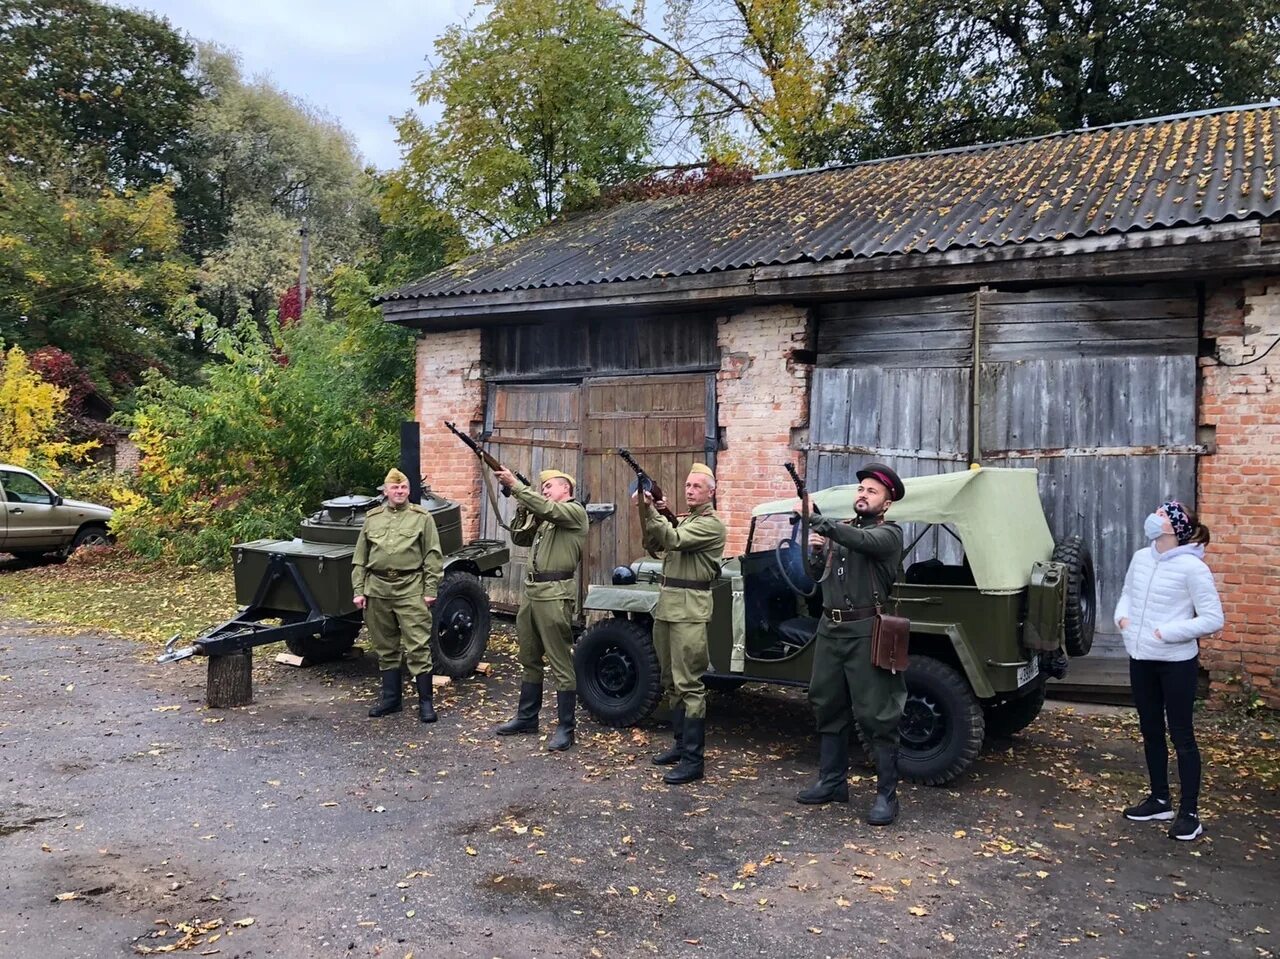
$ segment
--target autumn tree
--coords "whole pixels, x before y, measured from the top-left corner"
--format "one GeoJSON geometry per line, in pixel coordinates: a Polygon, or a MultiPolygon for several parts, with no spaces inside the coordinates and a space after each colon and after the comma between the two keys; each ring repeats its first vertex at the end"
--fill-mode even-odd
{"type": "Polygon", "coordinates": [[[163,20],[148,14],[88,0],[0,0],[0,154],[24,169],[40,174],[55,170],[79,189],[103,186],[122,188],[158,183],[173,171],[184,148],[198,91],[188,71],[193,57],[192,47],[163,20]]]}
{"type": "Polygon", "coordinates": [[[659,26],[637,16],[628,20],[629,29],[659,56],[670,80],[662,87],[674,109],[667,134],[683,139],[687,131],[710,157],[768,168],[797,168],[820,165],[855,154],[864,123],[858,99],[858,57],[865,30],[848,0],[710,0],[700,3],[669,0],[659,26]]]}
{"type": "Polygon", "coordinates": [[[340,264],[354,262],[366,251],[368,236],[365,226],[374,198],[351,137],[335,120],[262,80],[244,80],[234,54],[206,44],[199,49],[198,74],[205,97],[195,113],[186,166],[174,197],[186,228],[184,248],[200,265],[200,303],[224,326],[233,325],[244,308],[263,322],[279,294],[297,281],[301,244],[300,229],[305,221],[311,241],[310,260],[313,276],[322,278],[340,264]]]}
{"type": "Polygon", "coordinates": [[[1280,86],[1280,1],[1268,0],[925,0],[907,5],[888,0],[870,0],[858,11],[868,39],[860,65],[870,115],[875,121],[867,152],[879,154],[938,148],[1000,138],[1114,123],[1145,117],[1268,99],[1280,86]]]}
{"type": "Polygon", "coordinates": [[[598,0],[492,0],[483,19],[471,27],[453,26],[436,42],[433,68],[418,79],[415,89],[420,105],[439,104],[441,120],[428,126],[412,113],[401,118],[397,127],[405,161],[399,175],[407,191],[434,199],[474,237],[511,238],[549,221],[565,206],[598,193],[602,186],[631,179],[643,172],[656,105],[650,89],[656,67],[613,7],[598,0]]]}
{"type": "Polygon", "coordinates": [[[96,444],[92,442],[74,443],[63,438],[60,422],[68,396],[67,390],[45,380],[32,368],[28,355],[19,347],[13,346],[0,354],[0,461],[27,468],[39,473],[49,480],[57,477],[65,464],[83,459],[96,444]]]}

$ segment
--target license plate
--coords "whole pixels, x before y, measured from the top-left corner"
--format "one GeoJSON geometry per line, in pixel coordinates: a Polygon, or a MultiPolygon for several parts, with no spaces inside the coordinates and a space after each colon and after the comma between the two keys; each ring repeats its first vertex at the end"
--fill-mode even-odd
{"type": "Polygon", "coordinates": [[[1017,676],[1017,686],[1020,688],[1033,680],[1039,673],[1040,668],[1038,656],[1025,665],[1018,667],[1017,676]]]}

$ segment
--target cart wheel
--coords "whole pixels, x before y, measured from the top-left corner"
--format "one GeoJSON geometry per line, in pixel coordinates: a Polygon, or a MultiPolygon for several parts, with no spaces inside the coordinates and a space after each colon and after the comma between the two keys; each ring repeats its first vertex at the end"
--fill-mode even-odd
{"type": "MultiPolygon", "coordinates": [[[[302,657],[313,664],[338,660],[352,647],[361,627],[361,620],[352,621],[333,618],[326,621],[326,632],[322,635],[315,635],[286,640],[285,644],[291,653],[302,657]]],[[[282,624],[299,622],[305,619],[305,614],[296,613],[281,617],[282,624]]]]}
{"type": "Polygon", "coordinates": [[[491,618],[489,598],[479,579],[472,574],[460,571],[447,574],[437,592],[437,598],[433,610],[433,629],[432,642],[433,672],[454,678],[470,676],[484,656],[490,632],[491,618]]]}

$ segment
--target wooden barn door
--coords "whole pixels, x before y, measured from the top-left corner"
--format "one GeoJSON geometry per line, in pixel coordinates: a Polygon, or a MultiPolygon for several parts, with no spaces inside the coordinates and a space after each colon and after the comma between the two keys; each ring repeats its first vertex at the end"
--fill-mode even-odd
{"type": "Polygon", "coordinates": [[[715,441],[714,374],[699,373],[678,375],[616,377],[589,379],[584,383],[583,452],[583,482],[593,502],[613,502],[617,509],[612,517],[592,526],[584,568],[588,583],[608,583],[612,568],[628,564],[643,553],[639,521],[629,497],[636,474],[615,454],[619,447],[627,448],[662,487],[674,511],[684,512],[683,483],[693,462],[704,461],[714,466],[715,441]]]}
{"type": "MultiPolygon", "coordinates": [[[[487,448],[506,466],[521,473],[535,485],[541,469],[558,468],[579,477],[580,458],[581,386],[574,384],[495,384],[490,386],[485,419],[485,430],[489,437],[487,448]]],[[[487,587],[494,604],[513,608],[518,606],[529,549],[511,545],[511,560],[504,578],[487,581],[487,587]]],[[[506,541],[509,535],[498,524],[487,494],[481,501],[481,535],[506,541]]],[[[502,520],[509,523],[515,508],[515,500],[498,494],[497,498],[502,520]]],[[[486,470],[486,482],[493,483],[492,475],[486,470]]]]}

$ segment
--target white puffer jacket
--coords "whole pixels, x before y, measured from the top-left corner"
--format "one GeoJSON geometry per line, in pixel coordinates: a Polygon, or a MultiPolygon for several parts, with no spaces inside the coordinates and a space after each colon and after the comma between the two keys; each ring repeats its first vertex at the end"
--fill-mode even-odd
{"type": "Polygon", "coordinates": [[[1117,627],[1126,616],[1131,621],[1121,632],[1129,656],[1133,659],[1171,661],[1189,660],[1199,654],[1198,638],[1220,630],[1224,623],[1222,606],[1211,572],[1203,560],[1204,546],[1189,543],[1161,553],[1152,545],[1136,551],[1131,561],[1114,617],[1117,627]]]}

